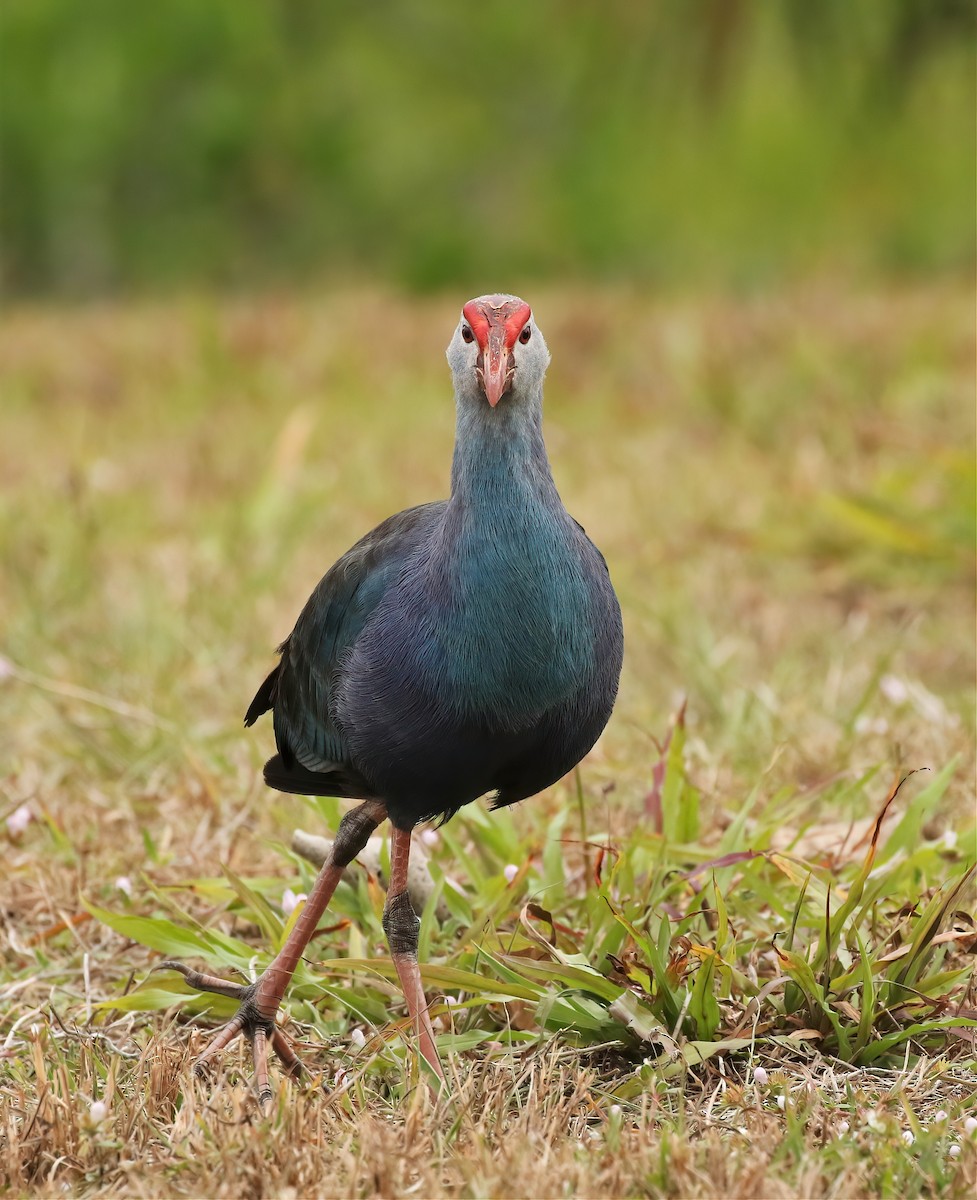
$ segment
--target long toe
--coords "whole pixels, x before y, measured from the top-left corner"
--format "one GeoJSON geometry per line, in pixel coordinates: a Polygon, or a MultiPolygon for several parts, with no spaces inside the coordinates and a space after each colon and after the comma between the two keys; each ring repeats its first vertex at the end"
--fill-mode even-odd
{"type": "MultiPolygon", "coordinates": [[[[194,1072],[198,1077],[205,1074],[206,1065],[230,1044],[239,1034],[244,1033],[247,1037],[246,1018],[242,1010],[219,1029],[209,1041],[203,1052],[199,1055],[194,1064],[194,1072]]],[[[250,1040],[254,1041],[254,1032],[252,1031],[250,1040]]]]}
{"type": "Polygon", "coordinates": [[[294,1079],[299,1078],[303,1072],[302,1064],[281,1031],[275,1028],[269,1033],[262,1026],[253,1031],[252,1048],[255,1073],[254,1087],[260,1107],[265,1111],[270,1105],[273,1095],[270,1083],[269,1064],[269,1045],[284,1066],[287,1074],[294,1079]]]}
{"type": "Polygon", "coordinates": [[[240,984],[212,975],[200,972],[174,960],[167,960],[153,966],[153,971],[168,969],[175,970],[183,976],[189,986],[200,992],[215,994],[243,1001],[252,985],[240,984]]]}
{"type": "Polygon", "coordinates": [[[283,1031],[276,1026],[271,1035],[272,1048],[286,1072],[290,1077],[297,1080],[304,1074],[304,1068],[302,1062],[293,1049],[283,1031]]]}
{"type": "Polygon", "coordinates": [[[272,1094],[269,1077],[268,1060],[268,1036],[263,1028],[258,1028],[254,1034],[252,1048],[255,1073],[254,1085],[259,1105],[262,1109],[266,1109],[272,1100],[272,1094]]]}

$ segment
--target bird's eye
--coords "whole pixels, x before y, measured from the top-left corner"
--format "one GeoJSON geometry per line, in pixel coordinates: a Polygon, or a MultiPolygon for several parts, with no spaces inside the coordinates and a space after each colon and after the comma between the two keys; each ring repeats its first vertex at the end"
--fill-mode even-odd
{"type": "Polygon", "coordinates": [[[525,344],[529,342],[531,338],[531,327],[527,324],[520,333],[519,340],[521,344],[525,344]]]}
{"type": "Polygon", "coordinates": [[[461,335],[464,342],[471,343],[474,341],[474,335],[472,330],[468,325],[463,325],[461,329],[461,335]]]}

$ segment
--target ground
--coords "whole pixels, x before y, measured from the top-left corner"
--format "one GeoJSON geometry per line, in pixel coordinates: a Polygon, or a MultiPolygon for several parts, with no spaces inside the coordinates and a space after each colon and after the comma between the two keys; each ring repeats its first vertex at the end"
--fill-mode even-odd
{"type": "Polygon", "coordinates": [[[312,1086],[279,1085],[269,1114],[256,1110],[239,1048],[205,1081],[188,1072],[205,1036],[177,976],[148,969],[168,955],[245,971],[277,940],[314,871],[286,847],[296,826],[327,834],[342,809],[267,792],[259,773],[273,741],[267,721],[245,733],[240,717],[312,585],[340,552],[391,511],[446,494],[453,428],[444,348],[463,296],[424,300],[385,291],[12,311],[0,332],[4,394],[0,451],[0,817],[6,818],[0,972],[0,1177],[14,1194],[224,1195],[673,1196],[971,1195],[977,1174],[974,1110],[974,605],[973,322],[969,281],[858,289],[822,280],[774,295],[649,296],[565,290],[529,296],[555,357],[547,386],[546,437],[562,497],[606,554],[626,615],[627,663],[614,721],[576,775],[504,815],[475,806],[424,838],[435,880],[421,936],[452,1097],[435,1104],[403,1044],[404,1011],[388,978],[377,873],[355,870],[299,971],[286,1018],[304,1052],[312,1086]]]}

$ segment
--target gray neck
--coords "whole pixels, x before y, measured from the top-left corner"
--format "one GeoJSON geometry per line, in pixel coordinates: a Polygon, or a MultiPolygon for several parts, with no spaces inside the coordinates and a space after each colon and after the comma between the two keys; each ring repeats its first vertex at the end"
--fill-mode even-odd
{"type": "Polygon", "coordinates": [[[457,406],[456,437],[451,477],[452,501],[472,512],[487,508],[496,518],[510,506],[521,506],[530,495],[543,503],[562,507],[552,476],[542,434],[542,394],[539,388],[534,394],[526,396],[505,396],[494,411],[480,396],[473,404],[468,397],[460,397],[457,406]]]}

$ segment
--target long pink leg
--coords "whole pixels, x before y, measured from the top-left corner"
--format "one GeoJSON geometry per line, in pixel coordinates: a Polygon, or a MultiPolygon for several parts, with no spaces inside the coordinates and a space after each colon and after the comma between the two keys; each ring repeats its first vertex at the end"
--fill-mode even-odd
{"type": "Polygon", "coordinates": [[[383,917],[383,923],[409,1012],[415,1027],[420,1053],[443,1082],[444,1076],[434,1039],[434,1032],[423,990],[418,961],[418,944],[419,920],[413,909],[407,889],[407,874],[411,841],[410,831],[393,827],[391,835],[391,875],[383,917]]]}
{"type": "Polygon", "coordinates": [[[386,816],[385,806],[377,801],[367,801],[345,814],[339,826],[330,856],[322,867],[311,892],[283,947],[258,979],[251,985],[241,985],[193,970],[178,962],[168,961],[159,964],[157,969],[170,968],[182,973],[190,985],[198,990],[240,999],[241,1007],[237,1014],[216,1033],[195,1064],[196,1073],[241,1033],[251,1042],[259,1100],[263,1105],[271,1099],[268,1070],[269,1045],[292,1077],[302,1074],[301,1063],[282,1032],[275,1025],[277,1011],[294,971],[332,896],[345,868],[362,850],[371,834],[386,816]]]}

